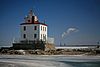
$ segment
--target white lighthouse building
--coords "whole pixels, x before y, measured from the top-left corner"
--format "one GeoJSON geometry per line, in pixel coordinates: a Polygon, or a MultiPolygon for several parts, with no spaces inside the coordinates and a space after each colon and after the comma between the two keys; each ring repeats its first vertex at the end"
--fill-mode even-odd
{"type": "Polygon", "coordinates": [[[47,24],[43,23],[41,23],[38,19],[36,15],[35,17],[35,13],[34,15],[31,9],[29,12],[29,14],[23,19],[25,20],[24,23],[22,23],[20,24],[21,28],[20,26],[21,36],[21,40],[24,41],[28,40],[29,41],[34,41],[38,40],[47,41],[47,24]]]}
{"type": "Polygon", "coordinates": [[[30,10],[27,16],[24,18],[24,22],[20,24],[20,29],[21,35],[18,41],[16,40],[14,40],[13,45],[13,47],[11,48],[16,49],[36,49],[34,50],[38,49],[45,50],[46,49],[50,49],[54,48],[54,38],[47,37],[47,30],[48,32],[47,27],[48,27],[47,24],[43,23],[40,22],[37,17],[32,11],[33,10],[30,10]]]}

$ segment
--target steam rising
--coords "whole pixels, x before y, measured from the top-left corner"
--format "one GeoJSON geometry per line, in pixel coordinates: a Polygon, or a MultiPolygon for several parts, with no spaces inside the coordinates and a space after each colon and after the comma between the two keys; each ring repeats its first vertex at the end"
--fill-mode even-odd
{"type": "Polygon", "coordinates": [[[73,28],[68,28],[67,31],[63,32],[62,37],[62,38],[74,32],[77,32],[79,30],[77,28],[71,27],[73,28]]]}

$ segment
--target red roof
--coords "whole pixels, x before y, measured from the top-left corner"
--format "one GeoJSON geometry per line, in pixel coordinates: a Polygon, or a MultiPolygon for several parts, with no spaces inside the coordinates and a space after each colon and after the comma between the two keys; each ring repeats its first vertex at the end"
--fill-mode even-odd
{"type": "Polygon", "coordinates": [[[47,24],[38,22],[38,21],[33,22],[35,23],[22,23],[19,25],[24,25],[35,24],[41,24],[47,26],[49,26],[47,24]]]}

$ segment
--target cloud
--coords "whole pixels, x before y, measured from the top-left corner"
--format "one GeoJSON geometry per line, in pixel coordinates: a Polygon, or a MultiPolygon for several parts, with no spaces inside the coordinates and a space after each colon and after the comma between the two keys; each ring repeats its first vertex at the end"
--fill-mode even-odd
{"type": "Polygon", "coordinates": [[[74,32],[77,32],[78,30],[78,29],[74,27],[72,27],[68,28],[64,33],[63,31],[62,38],[74,32]]]}

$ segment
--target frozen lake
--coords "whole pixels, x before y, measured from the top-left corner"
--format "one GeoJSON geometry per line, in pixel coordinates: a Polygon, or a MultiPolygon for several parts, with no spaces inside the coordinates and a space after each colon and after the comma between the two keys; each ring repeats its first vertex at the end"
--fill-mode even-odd
{"type": "Polygon", "coordinates": [[[43,55],[45,56],[41,55],[36,56],[34,55],[0,55],[0,67],[100,67],[100,56],[60,56],[62,55],[58,56],[51,56],[43,55]]]}

